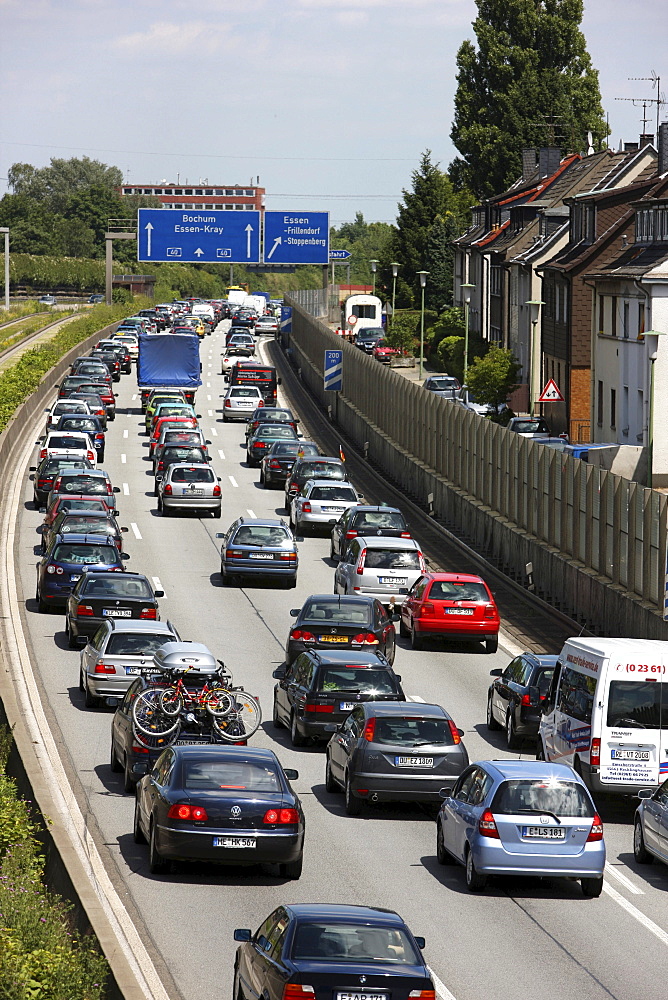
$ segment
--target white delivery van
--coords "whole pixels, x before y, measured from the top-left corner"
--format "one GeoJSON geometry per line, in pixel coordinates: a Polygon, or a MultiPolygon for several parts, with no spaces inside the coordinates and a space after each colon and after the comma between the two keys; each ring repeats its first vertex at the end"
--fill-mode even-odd
{"type": "Polygon", "coordinates": [[[536,757],[571,765],[580,774],[591,791],[630,795],[645,787],[656,786],[668,776],[668,685],[666,675],[668,660],[668,642],[627,638],[571,638],[566,641],[555,668],[550,688],[542,704],[536,757]]]}
{"type": "Polygon", "coordinates": [[[199,302],[201,303],[195,303],[192,307],[192,315],[197,316],[207,316],[213,322],[215,318],[215,312],[213,306],[209,303],[199,302]]]}

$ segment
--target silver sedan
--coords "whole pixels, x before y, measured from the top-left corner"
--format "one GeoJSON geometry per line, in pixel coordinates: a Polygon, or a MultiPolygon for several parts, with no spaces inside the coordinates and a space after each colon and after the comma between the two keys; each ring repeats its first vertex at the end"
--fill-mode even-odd
{"type": "Polygon", "coordinates": [[[260,389],[256,386],[233,386],[228,389],[224,396],[223,405],[223,422],[235,420],[247,420],[257,407],[263,405],[264,401],[260,389]]]}
{"type": "Polygon", "coordinates": [[[169,466],[165,477],[161,479],[157,475],[158,509],[163,516],[170,516],[173,510],[188,510],[211,511],[215,518],[220,518],[222,510],[222,494],[218,478],[209,465],[180,463],[169,466]]]}
{"type": "Polygon", "coordinates": [[[297,534],[303,534],[305,527],[332,526],[348,508],[362,503],[364,498],[359,494],[350,483],[341,483],[328,480],[308,480],[300,493],[292,502],[290,509],[290,522],[297,534]]]}

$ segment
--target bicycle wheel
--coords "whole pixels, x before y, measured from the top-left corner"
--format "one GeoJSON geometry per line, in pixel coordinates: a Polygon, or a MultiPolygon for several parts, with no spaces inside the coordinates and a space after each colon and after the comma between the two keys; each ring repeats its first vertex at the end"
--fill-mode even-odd
{"type": "Polygon", "coordinates": [[[147,689],[135,699],[133,706],[133,719],[134,727],[140,732],[148,736],[166,736],[172,733],[179,725],[179,716],[174,717],[164,714],[160,704],[162,693],[162,688],[147,689]]]}
{"type": "Polygon", "coordinates": [[[229,715],[234,709],[234,700],[233,693],[223,686],[219,686],[212,689],[206,696],[205,705],[207,711],[212,715],[219,718],[223,718],[229,715]]]}
{"type": "Polygon", "coordinates": [[[240,691],[229,692],[233,701],[233,708],[227,716],[221,717],[213,716],[212,724],[214,730],[223,740],[231,742],[239,742],[250,738],[258,729],[262,720],[261,708],[258,701],[252,696],[240,691]]]}
{"type": "Polygon", "coordinates": [[[139,731],[135,726],[133,730],[133,738],[137,744],[151,750],[162,750],[172,745],[178,739],[181,729],[181,720],[179,719],[176,727],[169,733],[165,735],[147,735],[139,731]]]}
{"type": "Polygon", "coordinates": [[[170,717],[179,716],[184,707],[183,699],[178,689],[173,685],[162,690],[160,697],[160,710],[170,717]]]}

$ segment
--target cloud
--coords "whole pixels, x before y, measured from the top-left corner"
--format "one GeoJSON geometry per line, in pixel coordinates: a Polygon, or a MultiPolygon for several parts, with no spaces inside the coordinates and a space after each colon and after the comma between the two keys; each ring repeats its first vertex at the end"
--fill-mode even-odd
{"type": "Polygon", "coordinates": [[[201,21],[175,23],[162,21],[153,23],[146,31],[134,33],[120,37],[112,44],[118,49],[132,55],[140,53],[162,56],[177,56],[191,53],[210,54],[218,50],[228,39],[226,28],[201,21]]]}

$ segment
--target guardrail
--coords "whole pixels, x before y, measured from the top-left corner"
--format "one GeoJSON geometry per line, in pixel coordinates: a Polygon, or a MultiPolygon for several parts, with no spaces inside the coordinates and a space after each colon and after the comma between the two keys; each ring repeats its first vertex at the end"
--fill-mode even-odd
{"type": "Polygon", "coordinates": [[[413,384],[340,339],[302,307],[296,296],[286,296],[293,308],[292,333],[283,335],[305,382],[349,437],[402,488],[430,505],[434,515],[471,539],[479,549],[517,580],[525,581],[530,562],[537,591],[600,633],[668,639],[668,624],[663,621],[666,574],[668,499],[665,495],[521,437],[413,384]],[[337,394],[323,390],[324,351],[329,347],[343,349],[343,393],[337,394]]]}

